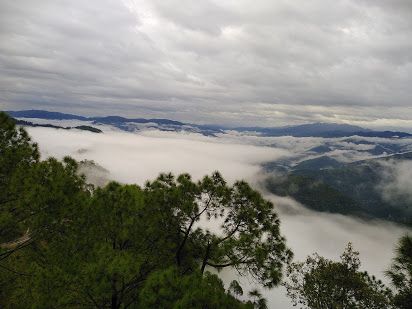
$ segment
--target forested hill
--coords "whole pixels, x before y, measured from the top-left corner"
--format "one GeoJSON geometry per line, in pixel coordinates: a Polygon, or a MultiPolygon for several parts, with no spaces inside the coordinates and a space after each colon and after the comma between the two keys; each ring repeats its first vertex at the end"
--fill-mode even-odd
{"type": "MultiPolygon", "coordinates": [[[[281,176],[270,177],[265,185],[273,193],[284,196],[291,196],[309,208],[319,211],[356,215],[367,218],[378,218],[412,225],[412,200],[397,192],[392,192],[388,185],[395,180],[388,170],[391,165],[387,166],[387,161],[391,164],[412,160],[412,152],[407,152],[375,159],[363,160],[351,163],[343,163],[327,156],[321,156],[317,158],[305,160],[295,166],[281,176]]],[[[277,165],[268,166],[268,172],[277,165]]]]}

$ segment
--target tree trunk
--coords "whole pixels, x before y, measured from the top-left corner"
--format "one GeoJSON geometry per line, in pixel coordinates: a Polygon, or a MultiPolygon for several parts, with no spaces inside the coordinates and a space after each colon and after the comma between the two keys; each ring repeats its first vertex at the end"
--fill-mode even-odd
{"type": "Polygon", "coordinates": [[[114,292],[112,295],[111,302],[111,309],[116,309],[118,308],[117,303],[117,293],[114,292]]]}
{"type": "Polygon", "coordinates": [[[211,247],[212,246],[210,242],[209,241],[206,249],[206,251],[205,256],[204,256],[201,268],[201,273],[203,274],[209,258],[211,247]]]}
{"type": "Polygon", "coordinates": [[[112,279],[112,290],[111,305],[111,309],[117,309],[121,306],[118,305],[118,293],[116,289],[116,279],[112,279]]]}

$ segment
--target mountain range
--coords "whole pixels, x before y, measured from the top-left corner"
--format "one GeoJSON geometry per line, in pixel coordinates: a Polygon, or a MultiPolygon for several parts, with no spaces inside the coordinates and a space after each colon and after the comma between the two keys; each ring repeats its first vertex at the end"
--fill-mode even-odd
{"type": "Polygon", "coordinates": [[[401,138],[412,137],[412,134],[403,132],[385,131],[376,131],[356,126],[346,124],[324,123],[320,123],[306,124],[294,126],[272,127],[231,127],[215,125],[202,125],[182,122],[168,119],[156,118],[127,118],[118,116],[90,117],[40,110],[25,110],[21,111],[6,111],[11,116],[18,119],[23,118],[49,120],[75,120],[84,122],[89,125],[109,125],[125,131],[137,131],[145,129],[156,129],[164,131],[184,131],[198,133],[205,135],[215,135],[229,130],[233,130],[247,134],[253,134],[268,137],[282,136],[305,137],[319,137],[330,138],[356,136],[369,137],[396,138],[401,138]]]}

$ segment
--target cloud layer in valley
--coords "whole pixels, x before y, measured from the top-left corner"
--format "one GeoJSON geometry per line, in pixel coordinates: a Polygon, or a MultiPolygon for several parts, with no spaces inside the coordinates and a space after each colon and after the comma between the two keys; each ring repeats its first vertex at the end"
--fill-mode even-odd
{"type": "Polygon", "coordinates": [[[286,156],[290,155],[289,151],[268,147],[260,147],[236,143],[227,144],[221,139],[206,137],[196,134],[183,134],[154,131],[148,131],[141,134],[135,134],[120,132],[107,132],[103,134],[86,133],[81,131],[70,131],[41,128],[30,128],[29,131],[35,141],[39,141],[43,156],[55,156],[59,158],[69,155],[79,160],[87,159],[92,160],[110,171],[112,179],[126,183],[136,183],[143,185],[146,181],[157,177],[160,172],[184,173],[188,171],[196,180],[219,169],[230,183],[240,179],[253,180],[260,171],[260,164],[286,156]]]}
{"type": "MultiPolygon", "coordinates": [[[[237,179],[246,179],[259,188],[258,186],[262,176],[261,163],[295,155],[293,148],[284,141],[284,148],[277,148],[255,145],[273,142],[273,140],[257,141],[250,137],[226,137],[214,138],[193,134],[150,131],[137,134],[107,131],[103,134],[96,134],[74,130],[68,131],[43,128],[29,128],[29,133],[39,145],[44,157],[53,156],[61,158],[67,154],[76,158],[93,160],[102,167],[95,176],[114,179],[122,182],[143,184],[146,180],[156,177],[159,172],[166,171],[191,173],[196,179],[219,169],[225,178],[231,182],[237,179]]],[[[307,255],[316,252],[326,257],[336,259],[349,241],[353,242],[355,249],[359,250],[364,268],[384,280],[383,270],[389,265],[397,239],[408,230],[395,224],[379,221],[365,221],[345,216],[314,212],[304,208],[299,204],[289,198],[282,198],[263,192],[265,197],[272,200],[281,216],[281,229],[297,259],[302,260],[307,255]]],[[[263,291],[269,302],[269,308],[292,308],[281,287],[270,291],[263,291]]],[[[220,274],[227,283],[236,276],[232,271],[225,271],[220,274]]],[[[256,284],[249,278],[242,278],[245,287],[250,288],[256,284]]],[[[304,139],[306,147],[321,141],[304,139]]],[[[299,143],[292,139],[291,145],[299,143]]],[[[295,149],[301,149],[301,144],[295,149]]]]}
{"type": "Polygon", "coordinates": [[[192,122],[280,125],[312,121],[335,122],[346,122],[373,127],[412,127],[412,117],[410,85],[412,81],[412,60],[410,51],[412,47],[412,6],[409,0],[380,1],[362,0],[337,1],[331,6],[325,1],[256,1],[208,0],[204,1],[178,0],[98,0],[82,1],[21,0],[17,1],[3,1],[0,5],[0,104],[3,109],[39,108],[88,114],[116,114],[135,116],[165,117],[192,122]]]}

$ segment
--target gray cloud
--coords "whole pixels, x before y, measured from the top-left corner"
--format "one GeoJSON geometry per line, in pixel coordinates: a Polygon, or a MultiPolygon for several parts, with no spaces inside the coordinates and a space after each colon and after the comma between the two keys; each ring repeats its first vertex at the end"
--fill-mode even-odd
{"type": "Polygon", "coordinates": [[[320,121],[348,122],[373,127],[411,127],[412,119],[410,85],[412,81],[412,6],[407,0],[386,1],[356,0],[337,1],[332,5],[320,0],[306,1],[257,1],[252,4],[248,1],[133,0],[49,1],[3,1],[0,6],[0,106],[9,109],[37,108],[93,114],[112,114],[165,117],[188,121],[272,125],[320,121]]]}

